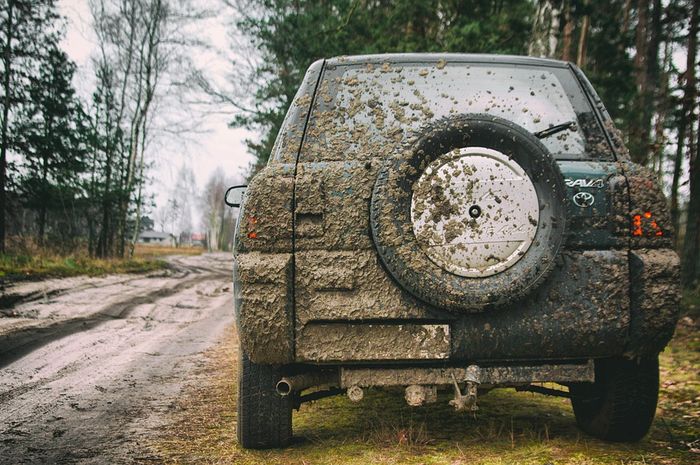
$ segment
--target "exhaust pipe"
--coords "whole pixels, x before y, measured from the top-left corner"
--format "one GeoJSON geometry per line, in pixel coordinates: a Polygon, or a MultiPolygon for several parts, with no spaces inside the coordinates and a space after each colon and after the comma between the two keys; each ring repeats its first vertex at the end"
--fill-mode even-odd
{"type": "Polygon", "coordinates": [[[276,392],[281,396],[286,396],[294,392],[298,392],[311,387],[328,384],[338,384],[338,373],[325,371],[326,372],[311,372],[282,378],[276,385],[276,392]]]}
{"type": "Polygon", "coordinates": [[[276,385],[276,391],[280,396],[284,396],[289,395],[292,391],[292,381],[288,378],[285,377],[280,380],[276,385]]]}

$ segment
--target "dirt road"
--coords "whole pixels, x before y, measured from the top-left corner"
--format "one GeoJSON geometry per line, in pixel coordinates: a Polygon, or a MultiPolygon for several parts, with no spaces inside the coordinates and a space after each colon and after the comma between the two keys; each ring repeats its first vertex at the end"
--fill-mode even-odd
{"type": "Polygon", "coordinates": [[[127,463],[149,459],[140,444],[162,426],[168,413],[173,409],[189,373],[203,363],[201,353],[221,339],[233,320],[230,254],[210,254],[201,256],[172,259],[173,269],[148,275],[123,275],[100,278],[78,278],[20,285],[5,291],[5,309],[0,308],[0,464],[35,463],[127,463]],[[10,306],[11,299],[19,300],[10,306]]]}

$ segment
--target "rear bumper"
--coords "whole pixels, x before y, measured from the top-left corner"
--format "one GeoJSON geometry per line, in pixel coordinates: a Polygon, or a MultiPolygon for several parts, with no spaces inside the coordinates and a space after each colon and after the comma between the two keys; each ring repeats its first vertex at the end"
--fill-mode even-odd
{"type": "Polygon", "coordinates": [[[452,385],[456,381],[470,380],[484,387],[510,385],[519,385],[543,382],[569,383],[574,382],[594,382],[594,365],[592,359],[583,363],[551,365],[480,367],[476,365],[465,367],[428,368],[340,368],[339,384],[340,388],[349,388],[354,386],[363,387],[426,385],[452,385]]]}

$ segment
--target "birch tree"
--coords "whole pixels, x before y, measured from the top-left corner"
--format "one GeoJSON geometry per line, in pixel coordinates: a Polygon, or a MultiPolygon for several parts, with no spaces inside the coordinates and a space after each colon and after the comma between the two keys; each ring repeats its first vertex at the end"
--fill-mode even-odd
{"type": "Polygon", "coordinates": [[[143,211],[144,185],[148,163],[148,147],[168,123],[160,116],[166,112],[155,112],[159,104],[165,110],[181,103],[170,99],[171,95],[179,95],[183,93],[182,77],[188,73],[181,66],[188,63],[187,55],[199,42],[187,36],[185,26],[204,17],[195,3],[185,0],[90,0],[94,26],[100,49],[99,67],[109,68],[113,76],[113,89],[116,120],[114,124],[121,130],[122,142],[119,152],[114,154],[116,171],[112,174],[118,195],[114,204],[113,253],[119,256],[132,255],[143,211]]]}
{"type": "Polygon", "coordinates": [[[539,0],[537,3],[537,9],[535,14],[530,42],[528,48],[528,55],[538,57],[554,58],[556,56],[560,25],[561,7],[561,0],[539,0]]]}

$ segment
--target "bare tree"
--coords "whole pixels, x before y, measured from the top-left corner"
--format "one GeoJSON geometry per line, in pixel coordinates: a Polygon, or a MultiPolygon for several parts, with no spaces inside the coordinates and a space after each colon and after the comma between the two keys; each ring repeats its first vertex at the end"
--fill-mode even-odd
{"type": "MultiPolygon", "coordinates": [[[[115,229],[116,255],[132,254],[143,208],[143,184],[147,178],[146,173],[149,142],[168,131],[169,138],[173,135],[164,116],[168,111],[155,112],[159,102],[163,110],[182,103],[172,96],[182,96],[188,88],[182,84],[191,72],[188,68],[190,64],[187,56],[191,48],[201,46],[200,42],[187,34],[187,26],[207,17],[207,13],[191,0],[90,0],[94,26],[100,48],[100,64],[113,70],[117,110],[116,124],[124,134],[123,149],[119,154],[117,162],[118,172],[114,174],[121,194],[116,205],[116,225],[115,229]],[[129,219],[134,215],[136,228],[127,242],[127,228],[134,222],[129,219]]],[[[179,134],[187,132],[180,127],[179,134]]]]}
{"type": "MultiPolygon", "coordinates": [[[[134,191],[134,183],[137,176],[137,161],[139,172],[142,178],[144,163],[144,151],[146,142],[149,112],[158,87],[160,74],[167,68],[167,63],[162,50],[163,30],[168,20],[168,14],[162,0],[152,0],[138,4],[141,15],[139,46],[137,50],[138,61],[135,78],[133,82],[135,99],[131,115],[128,159],[125,175],[125,183],[126,193],[134,191]]],[[[120,214],[121,220],[119,236],[121,240],[120,251],[124,248],[126,222],[130,198],[124,198],[120,207],[120,214]]],[[[136,202],[136,224],[140,223],[141,207],[141,181],[137,189],[136,202]]],[[[131,242],[129,255],[133,255],[133,249],[137,236],[137,227],[131,242]]]]}
{"type": "Polygon", "coordinates": [[[223,226],[221,219],[224,202],[224,196],[226,188],[226,183],[225,176],[222,169],[218,168],[210,177],[205,186],[201,200],[202,214],[202,222],[206,231],[208,251],[217,250],[220,240],[220,231],[223,226]]]}
{"type": "Polygon", "coordinates": [[[241,183],[241,179],[237,179],[227,178],[222,169],[218,168],[212,174],[206,184],[200,200],[202,215],[202,223],[207,235],[207,244],[209,251],[218,250],[226,250],[231,246],[232,242],[233,231],[237,214],[233,209],[227,207],[224,202],[225,193],[228,187],[241,183]]]}
{"type": "Polygon", "coordinates": [[[192,234],[192,208],[195,203],[196,195],[196,186],[193,171],[188,165],[183,165],[178,172],[178,173],[169,198],[175,199],[179,207],[178,216],[173,226],[172,233],[180,238],[183,234],[192,234]]]}

